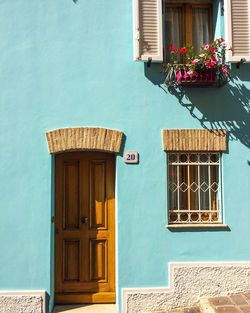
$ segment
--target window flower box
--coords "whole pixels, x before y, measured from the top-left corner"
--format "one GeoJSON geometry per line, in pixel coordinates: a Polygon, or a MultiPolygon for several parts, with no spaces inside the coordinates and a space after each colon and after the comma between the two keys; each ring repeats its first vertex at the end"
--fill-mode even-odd
{"type": "Polygon", "coordinates": [[[216,69],[199,70],[194,73],[190,71],[186,65],[183,65],[183,68],[180,69],[179,65],[174,67],[174,65],[169,67],[163,70],[166,74],[165,84],[169,87],[169,86],[178,87],[178,86],[185,87],[220,87],[227,83],[230,79],[229,73],[215,70],[216,69]]]}
{"type": "Polygon", "coordinates": [[[219,87],[227,83],[230,79],[229,69],[225,62],[225,51],[227,50],[223,37],[212,42],[211,44],[207,44],[201,47],[201,52],[198,56],[194,54],[194,47],[185,47],[178,49],[171,45],[170,46],[170,51],[171,59],[169,63],[163,64],[163,71],[166,75],[165,83],[167,87],[171,86],[176,87],[180,86],[185,87],[206,87],[217,86],[219,87]],[[185,62],[180,62],[184,60],[185,62]]]}

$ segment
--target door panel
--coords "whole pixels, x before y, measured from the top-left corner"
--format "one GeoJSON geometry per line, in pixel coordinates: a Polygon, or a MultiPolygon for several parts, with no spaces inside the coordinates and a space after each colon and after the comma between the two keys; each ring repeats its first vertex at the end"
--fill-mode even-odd
{"type": "Polygon", "coordinates": [[[107,240],[101,240],[91,239],[90,242],[90,258],[91,256],[90,263],[91,267],[89,268],[91,269],[90,273],[91,275],[90,280],[93,281],[98,281],[107,282],[107,267],[108,269],[107,262],[107,240]]]}
{"type": "Polygon", "coordinates": [[[106,167],[106,161],[102,162],[94,160],[90,164],[90,179],[89,183],[90,189],[90,204],[91,216],[90,225],[91,229],[102,228],[106,228],[107,217],[106,194],[106,179],[107,181],[106,172],[107,168],[106,167]]]}
{"type": "Polygon", "coordinates": [[[80,258],[79,260],[80,254],[80,240],[64,240],[63,243],[63,280],[64,282],[71,281],[80,281],[80,258]]]}
{"type": "Polygon", "coordinates": [[[57,303],[90,303],[110,303],[115,301],[115,252],[114,248],[115,238],[114,212],[115,204],[114,192],[115,180],[114,170],[115,166],[114,157],[112,154],[88,152],[75,152],[56,155],[56,162],[55,166],[56,170],[55,195],[56,208],[55,221],[55,298],[57,303]]]}
{"type": "Polygon", "coordinates": [[[63,226],[64,230],[69,229],[79,229],[79,218],[80,214],[79,209],[80,209],[79,204],[80,195],[79,194],[80,190],[79,185],[79,170],[80,164],[78,160],[76,161],[72,160],[71,162],[63,162],[64,180],[63,184],[64,188],[63,211],[63,226]]]}

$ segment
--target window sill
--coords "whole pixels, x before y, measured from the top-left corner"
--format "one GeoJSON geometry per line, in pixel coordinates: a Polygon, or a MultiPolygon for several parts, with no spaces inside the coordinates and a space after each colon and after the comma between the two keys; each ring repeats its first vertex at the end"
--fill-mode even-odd
{"type": "Polygon", "coordinates": [[[230,229],[228,225],[226,224],[219,224],[221,223],[215,224],[207,224],[203,223],[205,224],[167,224],[166,227],[167,228],[172,231],[191,230],[196,230],[194,229],[203,230],[226,230],[230,231],[230,229]]]}

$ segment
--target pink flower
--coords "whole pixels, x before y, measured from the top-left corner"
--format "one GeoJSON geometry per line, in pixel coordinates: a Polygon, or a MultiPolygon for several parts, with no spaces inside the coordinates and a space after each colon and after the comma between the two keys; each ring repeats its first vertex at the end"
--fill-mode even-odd
{"type": "Polygon", "coordinates": [[[205,44],[204,46],[204,50],[209,50],[210,46],[209,44],[205,44]]]}
{"type": "Polygon", "coordinates": [[[183,47],[179,49],[179,53],[187,53],[188,51],[189,50],[185,47],[183,47]]]}
{"type": "Polygon", "coordinates": [[[189,73],[187,72],[185,72],[183,76],[184,79],[186,79],[190,77],[189,73]]]}
{"type": "Polygon", "coordinates": [[[208,68],[212,68],[217,64],[213,61],[206,61],[205,63],[205,67],[208,68]]]}
{"type": "Polygon", "coordinates": [[[180,81],[182,77],[181,71],[177,71],[176,73],[176,77],[177,81],[180,81]]]}
{"type": "Polygon", "coordinates": [[[192,66],[193,65],[197,65],[198,64],[198,60],[196,59],[195,59],[191,61],[192,66]]]}
{"type": "Polygon", "coordinates": [[[222,67],[221,65],[221,70],[225,73],[229,73],[228,67],[224,65],[222,67]]]}
{"type": "Polygon", "coordinates": [[[205,64],[206,69],[207,68],[211,68],[211,62],[210,61],[206,61],[205,64]]]}
{"type": "Polygon", "coordinates": [[[193,78],[197,77],[198,74],[195,72],[191,70],[190,69],[187,73],[189,77],[193,78]]]}
{"type": "Polygon", "coordinates": [[[217,62],[217,61],[216,57],[212,55],[210,58],[211,61],[216,62],[217,62]]]}
{"type": "Polygon", "coordinates": [[[210,51],[211,53],[215,53],[216,52],[216,48],[212,47],[210,47],[210,51]]]}
{"type": "Polygon", "coordinates": [[[169,47],[170,52],[174,52],[174,54],[177,50],[173,44],[171,43],[169,47]]]}

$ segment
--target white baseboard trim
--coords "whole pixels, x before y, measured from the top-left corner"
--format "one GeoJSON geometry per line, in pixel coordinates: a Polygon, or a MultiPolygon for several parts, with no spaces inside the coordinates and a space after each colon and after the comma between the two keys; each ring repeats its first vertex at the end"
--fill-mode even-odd
{"type": "Polygon", "coordinates": [[[239,261],[235,262],[173,262],[169,263],[169,281],[168,286],[164,287],[134,288],[122,288],[122,313],[144,313],[170,309],[180,306],[188,306],[197,303],[201,297],[208,296],[219,296],[243,291],[250,290],[250,262],[242,262],[239,261]]]}
{"type": "MultiPolygon", "coordinates": [[[[25,308],[25,303],[26,301],[27,305],[32,305],[32,297],[38,304],[40,303],[39,307],[41,307],[40,312],[41,313],[46,313],[46,294],[45,290],[0,290],[0,303],[3,302],[0,306],[0,313],[5,312],[9,312],[7,306],[6,308],[7,303],[10,307],[11,313],[21,312],[19,311],[14,312],[15,304],[14,302],[18,299],[19,304],[17,305],[23,305],[25,308]],[[13,299],[13,304],[12,302],[13,299]],[[3,304],[5,303],[6,305],[3,304]]],[[[27,306],[27,313],[29,309],[27,306]]]]}

